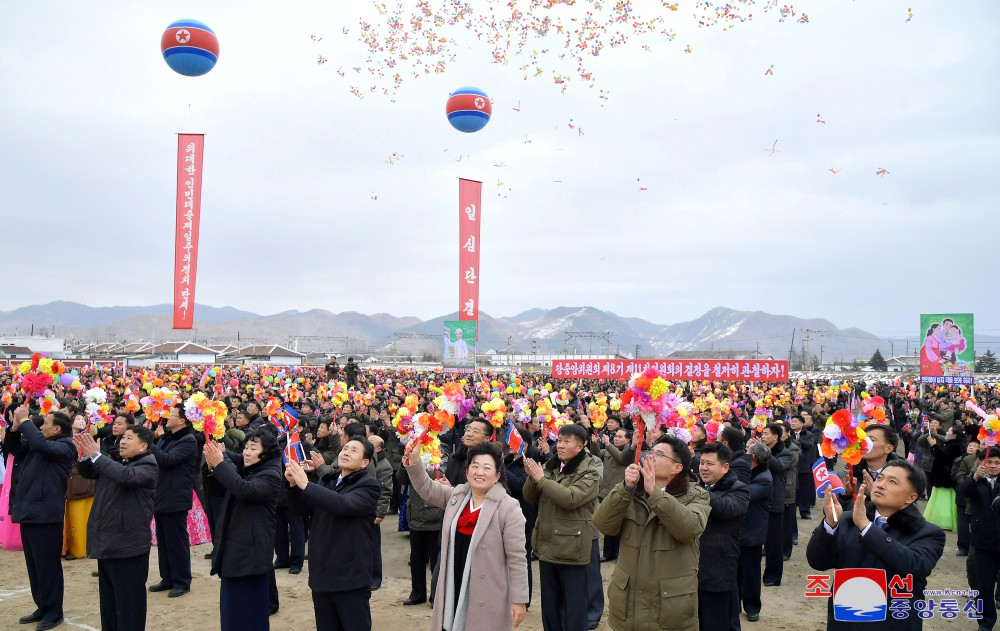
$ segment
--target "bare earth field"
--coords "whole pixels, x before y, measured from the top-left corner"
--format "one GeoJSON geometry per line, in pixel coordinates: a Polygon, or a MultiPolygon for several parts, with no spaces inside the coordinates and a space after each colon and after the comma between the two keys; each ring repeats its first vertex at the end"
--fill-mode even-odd
{"type": "MultiPolygon", "coordinates": [[[[814,573],[805,562],[805,546],[812,529],[818,524],[819,511],[814,510],[812,522],[800,522],[800,545],[795,547],[791,561],[786,561],[782,586],[764,588],[760,622],[751,623],[742,618],[743,629],[813,631],[825,628],[826,599],[804,598],[806,575],[814,573]]],[[[374,630],[396,629],[417,630],[430,628],[430,605],[404,607],[401,603],[409,594],[408,542],[406,533],[396,533],[397,517],[389,516],[383,524],[383,547],[384,579],[382,589],[373,593],[371,602],[374,630]]],[[[192,549],[193,584],[191,594],[171,600],[164,593],[148,594],[147,630],[189,631],[218,628],[219,580],[209,575],[209,561],[202,558],[212,546],[204,545],[192,549]]],[[[97,579],[90,576],[97,562],[89,560],[63,561],[66,582],[65,613],[67,623],[61,628],[100,629],[97,579]]],[[[0,551],[0,629],[31,629],[17,625],[17,618],[34,610],[29,591],[22,552],[0,551]]],[[[315,629],[311,597],[307,584],[308,560],[303,573],[297,576],[288,575],[287,570],[278,570],[277,580],[281,596],[280,612],[270,618],[273,629],[315,629]]],[[[929,581],[928,589],[966,589],[965,557],[956,557],[955,534],[949,532],[945,553],[929,581]]],[[[936,616],[924,622],[924,629],[975,629],[977,624],[962,617],[949,621],[936,616]]],[[[539,585],[535,581],[532,607],[521,629],[540,631],[542,626],[538,609],[539,585]]],[[[158,581],[155,549],[151,554],[150,583],[158,581]]],[[[606,563],[601,565],[606,585],[614,564],[606,563]]],[[[599,629],[610,629],[604,616],[599,629]]],[[[537,579],[537,561],[533,571],[537,579]]]]}

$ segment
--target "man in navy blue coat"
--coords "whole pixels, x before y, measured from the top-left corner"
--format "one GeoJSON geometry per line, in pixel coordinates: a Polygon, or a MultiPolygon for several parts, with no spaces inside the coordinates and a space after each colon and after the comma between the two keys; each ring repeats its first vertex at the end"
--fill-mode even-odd
{"type": "Polygon", "coordinates": [[[37,607],[34,613],[20,617],[20,624],[37,623],[36,629],[43,631],[56,627],[63,622],[64,579],[60,556],[62,544],[66,489],[71,468],[77,456],[72,437],[72,423],[69,417],[60,411],[47,414],[39,427],[29,419],[28,407],[21,406],[14,411],[11,426],[5,437],[5,449],[20,461],[20,474],[11,494],[10,511],[13,522],[19,524],[32,597],[37,607]]]}
{"type": "Polygon", "coordinates": [[[828,601],[827,629],[835,631],[867,628],[920,630],[923,622],[913,605],[916,600],[922,600],[928,577],[943,554],[945,542],[944,531],[924,519],[915,503],[926,489],[926,476],[903,459],[887,463],[874,482],[871,501],[866,503],[866,483],[859,487],[852,509],[840,514],[840,505],[828,488],[824,502],[824,520],[815,530],[808,544],[806,555],[810,567],[821,571],[850,568],[885,569],[887,583],[896,575],[904,578],[912,574],[912,588],[907,618],[897,619],[887,614],[885,621],[873,625],[867,622],[847,622],[834,620],[833,598],[828,601]]]}

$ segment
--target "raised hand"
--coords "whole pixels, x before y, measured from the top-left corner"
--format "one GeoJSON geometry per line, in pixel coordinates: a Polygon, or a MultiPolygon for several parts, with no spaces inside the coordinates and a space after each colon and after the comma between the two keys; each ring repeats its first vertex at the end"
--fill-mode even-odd
{"type": "Polygon", "coordinates": [[[642,462],[642,473],[644,485],[644,489],[648,496],[652,494],[656,486],[655,473],[655,463],[654,456],[650,454],[645,457],[642,462]]]}
{"type": "Polygon", "coordinates": [[[853,515],[853,522],[859,531],[864,530],[871,522],[867,517],[865,504],[867,487],[862,483],[854,500],[853,515]]]}
{"type": "Polygon", "coordinates": [[[308,484],[308,478],[306,473],[298,463],[291,459],[290,458],[286,466],[285,475],[286,479],[290,482],[290,486],[296,486],[299,488],[304,490],[308,484]]]}
{"type": "Polygon", "coordinates": [[[632,489],[636,489],[641,476],[641,470],[639,466],[635,464],[629,464],[625,471],[624,478],[625,486],[632,489]]]}

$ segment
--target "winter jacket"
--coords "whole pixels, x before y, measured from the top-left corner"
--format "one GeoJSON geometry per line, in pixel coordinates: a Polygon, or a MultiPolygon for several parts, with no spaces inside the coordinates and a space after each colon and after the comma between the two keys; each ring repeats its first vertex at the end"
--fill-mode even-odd
{"type": "Polygon", "coordinates": [[[849,568],[885,569],[887,583],[896,575],[904,578],[912,574],[912,596],[907,609],[909,616],[903,619],[895,619],[890,615],[876,625],[834,621],[833,598],[828,599],[827,629],[834,631],[874,628],[892,630],[920,630],[923,621],[912,607],[915,600],[922,600],[928,577],[943,554],[946,536],[942,530],[924,519],[915,503],[889,517],[884,530],[874,524],[874,505],[869,502],[865,508],[872,525],[863,537],[853,522],[853,510],[846,511],[841,515],[834,534],[829,534],[822,523],[815,529],[807,546],[806,557],[810,566],[819,571],[849,568]]]}
{"type": "Polygon", "coordinates": [[[388,512],[392,495],[393,483],[393,469],[388,459],[384,458],[380,458],[376,466],[376,478],[380,486],[380,494],[376,509],[376,517],[384,518],[388,512]]]}
{"type": "MultiPolygon", "coordinates": [[[[771,450],[772,456],[768,466],[772,476],[772,498],[769,513],[783,513],[785,504],[787,476],[797,477],[797,472],[792,466],[792,454],[785,446],[783,442],[779,440],[771,450]]],[[[794,504],[794,492],[792,495],[794,504]]]]}
{"type": "Polygon", "coordinates": [[[962,440],[954,439],[940,442],[930,448],[934,458],[934,462],[928,480],[931,486],[937,488],[953,488],[957,485],[951,475],[952,466],[956,459],[962,456],[965,451],[962,440]]]}
{"type": "Polygon", "coordinates": [[[740,536],[742,523],[747,513],[750,496],[749,487],[738,480],[733,471],[729,471],[710,490],[702,483],[699,484],[709,492],[711,509],[706,526],[700,540],[701,559],[698,576],[699,590],[713,592],[727,592],[732,590],[736,581],[740,552],[740,536]]]}
{"type": "Polygon", "coordinates": [[[237,463],[234,457],[227,457],[211,472],[210,485],[218,484],[225,492],[216,529],[211,574],[225,578],[232,578],[268,574],[273,568],[273,544],[276,525],[276,507],[280,486],[286,484],[281,472],[281,456],[277,456],[245,468],[241,460],[237,463]]]}
{"type": "Polygon", "coordinates": [[[1000,522],[994,514],[992,506],[994,501],[1000,494],[1000,479],[991,487],[985,476],[977,481],[972,473],[959,486],[958,492],[966,496],[972,512],[971,529],[971,541],[974,548],[995,552],[1000,552],[1000,522]]]}
{"type": "MultiPolygon", "coordinates": [[[[410,531],[424,532],[437,531],[441,530],[444,510],[430,504],[411,489],[406,504],[406,518],[410,531]]],[[[410,486],[410,479],[405,467],[400,467],[396,474],[396,478],[401,486],[410,486]]]]}
{"type": "Polygon", "coordinates": [[[772,499],[772,492],[773,478],[766,464],[753,469],[748,487],[749,491],[749,503],[740,534],[740,545],[748,547],[764,545],[766,541],[770,506],[772,499]]]}
{"type": "Polygon", "coordinates": [[[602,498],[607,496],[615,485],[624,480],[624,472],[628,465],[622,465],[621,460],[621,451],[612,443],[610,443],[602,449],[600,454],[602,458],[604,470],[599,489],[599,497],[602,498]]]}
{"type": "Polygon", "coordinates": [[[13,485],[10,497],[10,514],[13,522],[23,524],[41,524],[62,523],[64,519],[65,497],[70,471],[78,453],[71,437],[47,439],[42,435],[41,431],[29,418],[21,423],[18,431],[8,430],[5,439],[5,445],[8,452],[13,454],[19,467],[17,484],[13,485]]]}
{"type": "Polygon", "coordinates": [[[798,444],[794,440],[790,440],[785,443],[787,453],[791,455],[791,461],[787,470],[786,475],[783,507],[796,504],[796,498],[798,483],[798,464],[801,457],[801,450],[798,444]]]}
{"type": "Polygon", "coordinates": [[[619,557],[607,588],[609,624],[616,631],[642,631],[651,630],[694,631],[698,629],[698,572],[700,555],[699,540],[705,529],[711,509],[709,493],[696,485],[690,485],[687,491],[676,497],[656,488],[650,496],[645,493],[641,483],[634,493],[625,490],[624,484],[618,484],[595,512],[595,523],[604,535],[621,535],[619,557]]]}
{"type": "Polygon", "coordinates": [[[87,526],[87,555],[93,559],[114,559],[129,558],[148,554],[151,547],[151,521],[153,510],[153,501],[158,475],[158,467],[155,457],[149,452],[136,458],[125,461],[118,461],[106,455],[101,455],[96,461],[86,458],[79,463],[80,474],[87,478],[96,480],[94,498],[87,526]]]}
{"type": "Polygon", "coordinates": [[[523,494],[526,501],[538,505],[536,523],[532,538],[532,546],[535,554],[541,561],[569,565],[587,565],[590,560],[593,535],[593,515],[599,490],[600,476],[588,450],[584,449],[560,469],[561,461],[557,458],[551,458],[544,466],[544,476],[536,483],[529,478],[523,485],[523,494]]]}
{"type": "Polygon", "coordinates": [[[197,442],[192,429],[185,427],[177,432],[166,434],[150,447],[150,451],[156,458],[159,470],[156,492],[154,496],[154,513],[188,512],[192,506],[194,479],[200,459],[197,447],[197,442]]]}

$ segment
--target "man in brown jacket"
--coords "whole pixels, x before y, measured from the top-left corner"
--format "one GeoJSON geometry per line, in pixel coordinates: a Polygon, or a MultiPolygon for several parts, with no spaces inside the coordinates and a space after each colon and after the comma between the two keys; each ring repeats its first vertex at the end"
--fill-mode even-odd
{"type": "Polygon", "coordinates": [[[590,561],[593,542],[593,515],[601,476],[584,447],[588,444],[587,431],[578,424],[560,426],[556,449],[557,457],[549,460],[544,466],[529,458],[524,465],[528,478],[523,487],[525,501],[538,505],[538,513],[532,541],[534,551],[539,560],[542,620],[544,631],[583,631],[588,628],[587,611],[587,566],[590,561]]]}
{"type": "Polygon", "coordinates": [[[693,631],[698,630],[698,575],[700,556],[700,538],[705,529],[711,508],[709,492],[691,483],[688,474],[691,457],[686,445],[670,434],[659,438],[641,467],[633,464],[626,469],[624,482],[616,486],[594,514],[595,525],[606,535],[621,535],[620,555],[608,587],[609,623],[614,631],[670,630],[693,631]]]}

